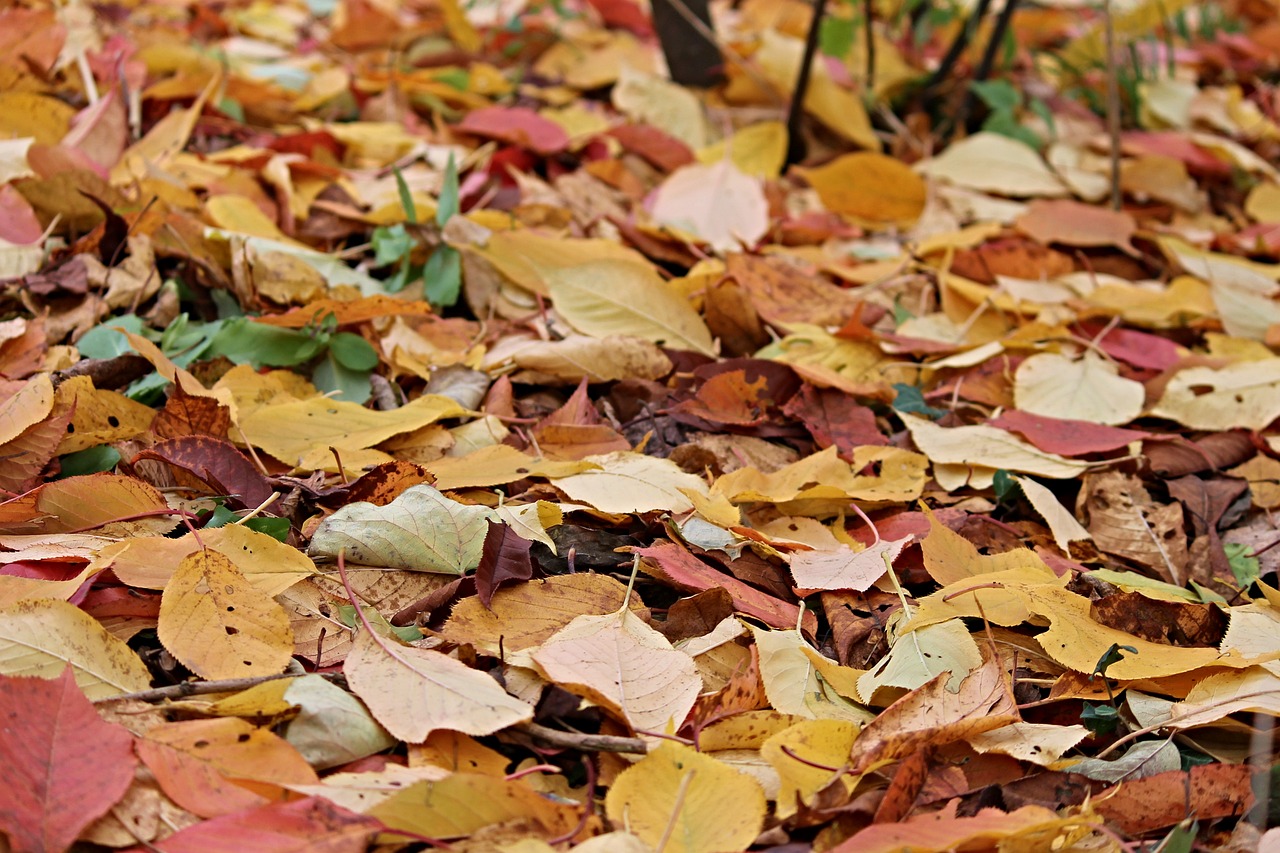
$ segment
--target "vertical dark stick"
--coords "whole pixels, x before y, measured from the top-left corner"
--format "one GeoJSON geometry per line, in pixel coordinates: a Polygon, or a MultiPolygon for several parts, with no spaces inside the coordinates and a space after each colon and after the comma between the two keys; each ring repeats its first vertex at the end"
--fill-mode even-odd
{"type": "Polygon", "coordinates": [[[927,98],[949,75],[967,46],[971,36],[985,16],[990,4],[990,0],[979,0],[962,28],[958,31],[938,67],[928,79],[921,91],[922,100],[927,98]]]}
{"type": "MultiPolygon", "coordinates": [[[[996,53],[999,49],[1017,6],[1017,0],[1007,0],[1006,4],[997,17],[990,37],[973,78],[973,82],[982,82],[990,76],[996,53]]],[[[975,95],[971,85],[966,92],[960,108],[956,114],[953,129],[962,128],[966,122],[972,109],[975,95]]]]}
{"type": "Polygon", "coordinates": [[[1106,92],[1107,126],[1110,145],[1110,198],[1112,209],[1118,212],[1122,207],[1122,199],[1120,166],[1121,142],[1121,109],[1118,76],[1114,25],[1110,0],[1105,0],[1104,9],[1106,64],[1106,92]]]}
{"type": "Polygon", "coordinates": [[[864,0],[863,9],[863,14],[866,60],[864,84],[864,94],[869,95],[874,90],[875,74],[875,45],[873,24],[874,18],[874,0],[864,0]]]}
{"type": "Polygon", "coordinates": [[[786,161],[788,165],[799,163],[805,158],[806,147],[802,137],[801,128],[803,117],[803,105],[808,88],[813,60],[818,47],[821,23],[824,16],[827,0],[816,0],[811,24],[807,33],[800,69],[789,106],[786,124],[788,136],[788,148],[786,161]]]}

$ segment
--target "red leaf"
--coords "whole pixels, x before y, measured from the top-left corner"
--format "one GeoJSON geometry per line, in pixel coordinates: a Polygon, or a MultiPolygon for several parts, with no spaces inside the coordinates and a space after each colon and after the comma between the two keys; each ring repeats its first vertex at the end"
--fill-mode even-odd
{"type": "Polygon", "coordinates": [[[695,158],[691,149],[681,141],[652,126],[627,124],[610,130],[609,135],[616,139],[628,151],[635,154],[661,170],[669,173],[682,166],[694,162],[695,158]]]}
{"type": "Polygon", "coordinates": [[[1097,424],[1091,422],[1053,418],[1015,410],[1008,410],[989,422],[990,425],[1020,434],[1041,450],[1070,457],[1091,453],[1102,453],[1125,447],[1129,442],[1150,437],[1150,433],[1097,424]]]}
{"type": "Polygon", "coordinates": [[[885,445],[889,440],[879,431],[873,411],[848,395],[833,389],[819,389],[807,384],[783,406],[783,412],[802,421],[821,449],[835,445],[843,459],[850,459],[854,448],[867,445],[885,445]]]}
{"type": "Polygon", "coordinates": [[[568,135],[562,127],[530,109],[521,107],[488,107],[469,112],[457,128],[461,131],[518,145],[544,156],[555,154],[564,150],[568,143],[568,135]]]}
{"type": "Polygon", "coordinates": [[[507,524],[490,520],[488,532],[484,542],[481,560],[475,571],[476,593],[483,605],[489,609],[493,594],[504,581],[523,581],[532,578],[533,565],[530,553],[532,542],[521,537],[513,532],[507,524]]]}
{"type": "Polygon", "coordinates": [[[4,793],[0,797],[0,827],[7,835],[12,853],[55,853],[69,848],[81,831],[120,800],[133,781],[137,760],[132,749],[133,738],[123,727],[103,721],[75,683],[69,667],[55,680],[0,676],[0,766],[5,770],[4,793]]]}
{"type": "MultiPolygon", "coordinates": [[[[651,547],[632,550],[646,560],[641,564],[643,570],[685,591],[699,592],[718,587],[728,592],[737,611],[761,621],[773,628],[795,628],[800,608],[787,602],[782,601],[717,570],[699,559],[681,546],[671,542],[660,541],[651,547]]],[[[816,619],[811,612],[806,612],[803,628],[810,633],[816,629],[816,619]]]]}
{"type": "Polygon", "coordinates": [[[650,36],[654,33],[648,14],[633,0],[588,0],[589,4],[599,13],[603,22],[608,26],[627,30],[643,38],[650,36]]]}
{"type": "Polygon", "coordinates": [[[167,853],[337,853],[362,853],[375,833],[383,827],[380,821],[348,810],[320,797],[311,797],[287,803],[277,803],[211,819],[187,828],[154,844],[154,848],[167,853]]]}

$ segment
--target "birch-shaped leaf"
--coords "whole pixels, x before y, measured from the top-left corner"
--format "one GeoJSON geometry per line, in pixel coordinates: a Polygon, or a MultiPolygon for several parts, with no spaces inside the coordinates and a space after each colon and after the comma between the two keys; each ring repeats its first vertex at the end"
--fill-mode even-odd
{"type": "Polygon", "coordinates": [[[1117,366],[1089,350],[1077,361],[1055,353],[1043,353],[1031,356],[1016,370],[1014,388],[1016,404],[1020,410],[1049,417],[1080,420],[1107,425],[1126,424],[1140,415],[1144,405],[1145,389],[1141,383],[1119,376],[1117,366]]]}
{"type": "Polygon", "coordinates": [[[858,690],[861,696],[870,699],[880,687],[898,687],[910,690],[918,688],[944,672],[950,672],[951,678],[945,683],[953,692],[965,677],[982,663],[982,657],[975,642],[960,619],[952,619],[899,636],[888,656],[858,680],[858,690]]]}
{"type": "Polygon", "coordinates": [[[508,695],[494,679],[440,652],[402,645],[390,639],[372,636],[367,630],[359,634],[343,668],[351,688],[364,702],[376,719],[394,736],[410,743],[421,743],[436,729],[448,729],[472,735],[487,735],[532,718],[533,710],[529,705],[508,695]]]}
{"type": "Polygon", "coordinates": [[[288,663],[295,647],[288,613],[270,597],[253,586],[228,557],[218,551],[202,550],[188,555],[179,564],[163,593],[159,612],[158,637],[167,650],[192,671],[207,679],[225,679],[271,675],[281,672],[288,663]]]}
{"type": "Polygon", "coordinates": [[[679,744],[664,742],[658,749],[619,775],[606,800],[607,815],[615,825],[627,827],[648,844],[671,853],[715,853],[726,850],[742,850],[750,846],[762,828],[766,809],[765,796],[758,782],[749,776],[716,759],[679,744]]]}
{"type": "Polygon", "coordinates": [[[865,591],[886,572],[885,555],[892,562],[911,540],[911,535],[897,540],[881,540],[859,552],[843,544],[834,549],[804,551],[793,554],[790,561],[792,575],[798,587],[805,589],[846,589],[865,591]]]}
{"type": "Polygon", "coordinates": [[[26,600],[0,611],[0,674],[16,676],[54,678],[69,664],[78,686],[90,700],[150,688],[150,675],[144,663],[123,641],[108,632],[98,621],[76,606],[60,600],[26,600]]]}
{"type": "Polygon", "coordinates": [[[360,501],[344,507],[324,521],[314,533],[308,552],[312,557],[336,558],[344,549],[347,561],[362,565],[459,575],[477,566],[480,561],[488,520],[495,517],[492,510],[482,506],[468,506],[448,498],[432,486],[423,484],[411,487],[384,507],[360,501]]]}
{"type": "Polygon", "coordinates": [[[626,610],[602,616],[579,615],[533,653],[533,659],[553,682],[617,712],[637,731],[665,732],[679,726],[693,705],[703,685],[692,657],[675,649],[665,637],[626,610]]]}

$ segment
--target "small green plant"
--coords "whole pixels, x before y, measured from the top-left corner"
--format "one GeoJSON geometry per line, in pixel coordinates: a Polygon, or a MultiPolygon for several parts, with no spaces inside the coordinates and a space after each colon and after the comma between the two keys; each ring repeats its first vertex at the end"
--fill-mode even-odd
{"type": "Polygon", "coordinates": [[[1111,666],[1124,659],[1123,650],[1137,655],[1138,648],[1128,645],[1112,644],[1099,659],[1090,678],[1091,682],[1095,677],[1101,677],[1108,696],[1108,704],[1085,703],[1081,718],[1082,723],[1094,734],[1107,734],[1115,730],[1120,722],[1118,709],[1106,673],[1111,666]]]}
{"type": "Polygon", "coordinates": [[[1052,115],[1047,105],[1039,98],[1026,99],[1021,91],[1006,79],[972,82],[971,87],[974,93],[988,109],[988,114],[982,126],[983,130],[1000,134],[1024,143],[1037,150],[1044,143],[1037,134],[1020,123],[1019,115],[1025,109],[1029,109],[1042,119],[1052,132],[1054,127],[1052,115]]]}
{"type": "MultiPolygon", "coordinates": [[[[379,267],[394,266],[395,272],[383,283],[388,292],[397,293],[413,282],[422,280],[426,299],[436,307],[448,307],[456,304],[461,288],[461,263],[457,250],[442,243],[436,247],[424,265],[413,264],[412,253],[418,243],[410,232],[411,227],[419,225],[417,209],[406,181],[399,169],[394,169],[400,200],[408,222],[387,226],[380,226],[374,230],[371,241],[374,251],[374,264],[379,267]]],[[[460,193],[457,168],[454,158],[450,153],[436,210],[435,223],[441,230],[460,209],[460,193]]]]}

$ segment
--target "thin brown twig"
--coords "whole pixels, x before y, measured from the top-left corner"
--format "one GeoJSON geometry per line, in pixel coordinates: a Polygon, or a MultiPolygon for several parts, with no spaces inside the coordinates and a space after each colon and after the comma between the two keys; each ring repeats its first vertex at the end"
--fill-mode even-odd
{"type": "MultiPolygon", "coordinates": [[[[264,683],[287,678],[298,677],[301,673],[288,672],[271,675],[214,681],[184,682],[178,684],[95,699],[93,704],[103,704],[128,700],[154,702],[177,698],[217,693],[237,692],[264,683]]],[[[331,680],[342,679],[341,673],[316,673],[331,680]]]]}

